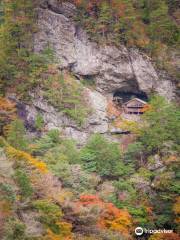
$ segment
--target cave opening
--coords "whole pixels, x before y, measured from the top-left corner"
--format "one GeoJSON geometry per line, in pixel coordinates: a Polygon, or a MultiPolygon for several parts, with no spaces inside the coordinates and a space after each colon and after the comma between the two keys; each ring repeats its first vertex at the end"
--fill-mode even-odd
{"type": "Polygon", "coordinates": [[[115,91],[113,95],[113,99],[120,99],[118,100],[119,102],[119,103],[123,104],[134,98],[137,98],[146,102],[148,101],[148,97],[146,93],[142,91],[136,92],[130,91],[126,91],[119,90],[115,91]]]}

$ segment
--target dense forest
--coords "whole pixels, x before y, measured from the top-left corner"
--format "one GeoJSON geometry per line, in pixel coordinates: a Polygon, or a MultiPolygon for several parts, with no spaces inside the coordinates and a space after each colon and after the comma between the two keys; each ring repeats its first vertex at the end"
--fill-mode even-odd
{"type": "MultiPolygon", "coordinates": [[[[37,10],[41,1],[35,0],[0,0],[0,159],[0,239],[5,240],[114,240],[140,239],[159,240],[180,240],[179,234],[180,212],[180,170],[179,166],[180,142],[180,113],[179,104],[175,97],[171,102],[156,94],[149,96],[148,106],[141,118],[140,122],[123,122],[123,127],[130,132],[133,138],[124,149],[120,142],[113,141],[102,134],[97,133],[91,134],[85,144],[80,145],[72,139],[65,137],[62,131],[58,129],[47,130],[41,112],[38,113],[31,129],[25,120],[20,103],[31,104],[33,100],[30,91],[41,91],[44,99],[59,112],[75,122],[77,128],[82,128],[92,111],[84,97],[83,87],[95,88],[93,78],[87,83],[86,79],[77,80],[76,76],[69,71],[60,71],[57,65],[56,55],[50,45],[39,53],[35,52],[33,38],[38,31],[37,19],[37,10]],[[145,234],[138,239],[134,232],[136,227],[173,230],[172,233],[145,234]],[[16,100],[8,97],[16,95],[16,100]]],[[[174,79],[178,88],[178,72],[173,63],[172,52],[178,51],[180,35],[179,24],[179,17],[180,13],[178,0],[103,0],[97,1],[75,0],[70,2],[76,6],[77,13],[73,20],[88,33],[89,39],[100,45],[116,45],[122,44],[129,48],[137,48],[152,58],[157,68],[165,70],[174,79]]]]}

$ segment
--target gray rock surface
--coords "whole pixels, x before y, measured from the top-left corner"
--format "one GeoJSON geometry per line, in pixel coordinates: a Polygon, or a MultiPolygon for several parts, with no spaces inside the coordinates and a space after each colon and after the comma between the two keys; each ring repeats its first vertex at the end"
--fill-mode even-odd
{"type": "Polygon", "coordinates": [[[50,44],[55,51],[60,68],[66,68],[72,71],[74,74],[86,77],[89,76],[96,81],[97,90],[101,92],[110,94],[117,90],[138,92],[142,91],[148,94],[152,91],[155,91],[169,99],[173,99],[175,88],[168,76],[159,74],[155,69],[150,58],[141,53],[136,49],[128,49],[122,45],[119,48],[111,46],[99,46],[95,43],[90,41],[86,33],[76,25],[72,18],[76,13],[75,7],[69,3],[60,3],[56,0],[46,0],[43,7],[38,9],[38,20],[39,30],[34,37],[34,49],[38,52],[45,48],[47,44],[50,44]]]}
{"type": "Polygon", "coordinates": [[[108,132],[108,120],[106,114],[107,101],[105,97],[100,93],[94,90],[94,91],[84,87],[84,90],[88,96],[88,100],[89,108],[91,108],[91,112],[86,120],[85,124],[80,127],[72,120],[65,115],[63,113],[59,112],[44,99],[43,99],[41,91],[35,93],[31,93],[32,100],[32,104],[21,105],[21,116],[23,108],[23,117],[26,123],[26,126],[30,128],[30,129],[34,129],[34,124],[36,119],[39,114],[43,117],[44,125],[45,130],[59,129],[64,135],[77,141],[77,143],[81,145],[85,143],[90,135],[94,133],[104,133],[108,132]]]}
{"type": "Polygon", "coordinates": [[[160,156],[158,155],[154,155],[156,156],[151,157],[151,160],[150,158],[148,162],[147,169],[148,169],[153,171],[159,169],[164,168],[164,165],[162,161],[161,160],[160,156]]]}
{"type": "Polygon", "coordinates": [[[26,227],[26,232],[27,234],[32,236],[37,237],[41,236],[44,232],[45,231],[42,225],[38,220],[39,217],[40,219],[40,214],[36,212],[30,211],[31,210],[27,211],[21,211],[22,218],[24,223],[25,223],[26,227]]]}
{"type": "Polygon", "coordinates": [[[9,161],[5,154],[3,149],[1,147],[0,150],[0,177],[9,177],[9,178],[14,174],[13,165],[13,161],[9,161]]]}
{"type": "Polygon", "coordinates": [[[96,91],[88,90],[87,90],[89,102],[89,106],[91,107],[92,111],[92,113],[88,119],[88,121],[90,132],[97,133],[106,133],[108,130],[108,120],[106,111],[107,105],[107,100],[103,95],[96,91]]]}
{"type": "Polygon", "coordinates": [[[135,185],[135,188],[144,193],[150,193],[151,191],[151,190],[150,186],[151,182],[147,180],[141,176],[140,176],[137,174],[135,174],[135,175],[131,177],[130,181],[135,185]]]}

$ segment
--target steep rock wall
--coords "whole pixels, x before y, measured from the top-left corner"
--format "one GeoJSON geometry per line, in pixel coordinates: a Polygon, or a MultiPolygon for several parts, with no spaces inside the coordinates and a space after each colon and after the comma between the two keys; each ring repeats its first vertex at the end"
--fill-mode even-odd
{"type": "Polygon", "coordinates": [[[69,3],[59,3],[55,0],[50,0],[48,1],[44,1],[40,8],[37,10],[38,14],[38,22],[39,30],[34,39],[34,45],[35,51],[39,52],[47,46],[47,44],[50,44],[54,50],[59,63],[59,68],[62,69],[66,68],[78,76],[93,78],[96,83],[97,90],[105,94],[112,94],[115,90],[126,91],[140,92],[142,91],[148,94],[154,91],[164,96],[168,99],[173,99],[175,90],[175,85],[170,81],[168,76],[162,78],[155,69],[150,58],[136,49],[128,49],[124,46],[119,46],[119,48],[112,46],[102,46],[90,41],[86,33],[73,21],[73,17],[76,13],[76,9],[75,6],[69,3]]]}

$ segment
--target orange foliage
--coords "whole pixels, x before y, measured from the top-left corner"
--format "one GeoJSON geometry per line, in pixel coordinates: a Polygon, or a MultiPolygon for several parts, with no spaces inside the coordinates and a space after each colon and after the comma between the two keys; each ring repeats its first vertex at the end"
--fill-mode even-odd
{"type": "Polygon", "coordinates": [[[73,3],[76,5],[80,5],[82,2],[82,0],[73,0],[73,3]]]}
{"type": "Polygon", "coordinates": [[[117,117],[113,123],[114,127],[119,128],[121,128],[123,124],[123,121],[121,117],[118,117],[118,119],[117,117]]]}
{"type": "Polygon", "coordinates": [[[1,97],[0,98],[0,121],[7,123],[9,123],[11,121],[15,119],[16,115],[16,109],[15,104],[8,100],[8,99],[1,97]]]}
{"type": "Polygon", "coordinates": [[[82,206],[91,205],[102,204],[102,202],[99,198],[98,196],[92,195],[84,195],[80,196],[80,199],[79,204],[84,205],[82,206]]]}
{"type": "Polygon", "coordinates": [[[169,155],[167,159],[164,160],[166,161],[164,161],[166,165],[170,165],[174,163],[179,162],[179,160],[178,156],[174,155],[170,155],[170,157],[169,155]]]}
{"type": "Polygon", "coordinates": [[[112,7],[115,11],[117,16],[119,17],[123,17],[125,14],[126,7],[125,3],[119,2],[115,1],[117,0],[112,0],[112,4],[111,2],[112,7]]]}
{"type": "Polygon", "coordinates": [[[174,233],[157,233],[159,234],[155,234],[150,237],[149,240],[180,240],[180,238],[178,234],[174,233]]]}
{"type": "Polygon", "coordinates": [[[52,65],[48,65],[47,74],[54,75],[56,75],[58,72],[57,67],[55,65],[51,64],[52,65]]]}
{"type": "Polygon", "coordinates": [[[7,201],[1,200],[0,203],[0,236],[2,235],[4,228],[5,221],[6,221],[8,217],[12,214],[10,203],[7,201]]]}
{"type": "Polygon", "coordinates": [[[118,117],[121,113],[121,112],[115,105],[112,101],[109,101],[107,106],[107,110],[108,116],[113,117],[113,116],[118,117]]]}
{"type": "Polygon", "coordinates": [[[10,111],[11,113],[11,110],[14,114],[15,110],[15,104],[8,100],[8,99],[1,97],[0,98],[0,108],[1,112],[2,110],[6,111],[10,111]]]}
{"type": "Polygon", "coordinates": [[[176,216],[175,222],[178,224],[180,224],[180,216],[179,218],[180,212],[180,197],[179,195],[176,199],[176,201],[173,207],[173,211],[177,217],[176,216]]]}
{"type": "Polygon", "coordinates": [[[141,111],[143,112],[143,113],[151,110],[152,108],[150,104],[146,104],[146,106],[145,104],[141,111]]]}
{"type": "Polygon", "coordinates": [[[130,215],[127,210],[121,209],[116,208],[112,203],[107,203],[102,201],[98,196],[92,195],[83,195],[79,198],[81,199],[78,202],[78,206],[90,207],[95,205],[99,207],[100,207],[101,210],[97,224],[98,227],[104,229],[108,229],[110,230],[119,232],[124,235],[128,235],[131,230],[132,224],[132,219],[130,215]]]}
{"type": "Polygon", "coordinates": [[[29,154],[23,151],[18,150],[10,146],[6,146],[6,151],[9,156],[9,157],[13,158],[17,160],[21,160],[25,161],[29,164],[34,167],[42,173],[47,173],[48,171],[47,167],[45,163],[33,157],[29,154]]]}
{"type": "Polygon", "coordinates": [[[101,215],[98,225],[102,228],[107,228],[114,231],[117,231],[125,235],[128,235],[130,231],[130,229],[132,225],[132,220],[130,215],[127,210],[119,209],[115,207],[112,203],[106,203],[105,206],[105,208],[102,214],[101,215]]]}
{"type": "Polygon", "coordinates": [[[176,198],[176,203],[174,204],[174,208],[173,209],[175,213],[176,214],[180,214],[180,196],[176,198]]]}

